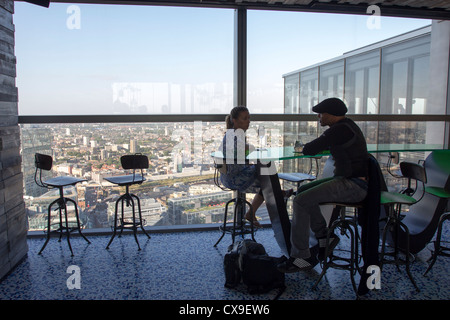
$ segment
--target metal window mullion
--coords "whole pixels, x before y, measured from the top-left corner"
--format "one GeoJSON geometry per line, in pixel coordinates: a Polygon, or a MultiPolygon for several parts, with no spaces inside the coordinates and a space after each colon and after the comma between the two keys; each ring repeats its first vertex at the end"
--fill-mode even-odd
{"type": "Polygon", "coordinates": [[[234,24],[234,94],[233,101],[235,106],[240,105],[246,106],[247,102],[247,39],[247,12],[245,8],[235,9],[234,24]]]}

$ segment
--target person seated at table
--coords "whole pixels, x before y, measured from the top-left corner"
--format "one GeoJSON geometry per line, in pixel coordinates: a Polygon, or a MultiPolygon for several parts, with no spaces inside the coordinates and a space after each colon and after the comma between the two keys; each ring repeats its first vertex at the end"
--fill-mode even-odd
{"type": "MultiPolygon", "coordinates": [[[[303,151],[304,155],[315,155],[324,150],[329,150],[335,162],[334,177],[320,179],[304,185],[298,189],[298,193],[293,201],[293,215],[291,227],[291,249],[290,258],[277,267],[281,272],[294,272],[311,269],[321,260],[325,258],[326,237],[328,230],[326,222],[320,210],[320,204],[326,202],[340,202],[355,203],[363,201],[367,195],[368,155],[365,137],[355,122],[345,116],[347,108],[344,102],[337,98],[330,98],[324,100],[311,109],[318,114],[320,126],[330,126],[322,135],[304,146],[303,151]],[[311,255],[309,248],[310,229],[314,232],[319,244],[319,250],[318,257],[311,255]]],[[[329,243],[329,253],[335,248],[339,241],[337,235],[332,234],[329,243]]]]}
{"type": "MultiPolygon", "coordinates": [[[[237,106],[232,109],[229,115],[227,115],[225,121],[227,130],[222,142],[221,149],[225,158],[231,159],[226,162],[226,172],[221,172],[220,177],[220,181],[225,187],[245,193],[256,193],[252,202],[253,216],[249,208],[245,215],[245,219],[257,227],[261,226],[257,220],[255,213],[264,201],[259,179],[259,173],[256,165],[247,163],[245,157],[256,148],[246,142],[245,133],[249,127],[250,123],[250,116],[248,108],[244,106],[237,106]],[[232,164],[227,163],[232,161],[232,164]]],[[[285,198],[293,195],[293,189],[284,191],[285,198]]]]}

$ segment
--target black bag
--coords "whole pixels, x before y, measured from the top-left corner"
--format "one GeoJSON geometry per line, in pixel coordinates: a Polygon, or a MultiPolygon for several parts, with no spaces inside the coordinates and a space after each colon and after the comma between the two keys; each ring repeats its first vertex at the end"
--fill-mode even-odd
{"type": "Polygon", "coordinates": [[[276,267],[278,263],[282,262],[285,257],[279,258],[271,257],[266,253],[265,249],[262,245],[250,239],[235,242],[224,257],[225,287],[230,288],[236,288],[242,282],[247,288],[248,293],[253,294],[266,293],[273,289],[279,288],[280,291],[275,298],[276,299],[281,295],[285,287],[285,276],[283,272],[278,271],[276,267]]]}
{"type": "Polygon", "coordinates": [[[225,284],[225,288],[235,288],[241,281],[241,273],[239,267],[239,254],[241,242],[238,241],[228,248],[228,252],[225,254],[224,259],[225,284]]]}

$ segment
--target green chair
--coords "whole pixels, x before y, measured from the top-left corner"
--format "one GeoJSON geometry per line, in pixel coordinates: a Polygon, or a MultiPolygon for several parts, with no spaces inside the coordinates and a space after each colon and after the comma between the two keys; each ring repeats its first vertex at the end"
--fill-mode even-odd
{"type": "MultiPolygon", "coordinates": [[[[436,237],[434,243],[434,250],[429,260],[429,265],[424,274],[424,276],[430,271],[435,263],[438,256],[443,256],[450,257],[450,248],[441,245],[442,241],[442,230],[443,224],[446,220],[450,220],[450,211],[441,215],[438,226],[436,237]]],[[[450,199],[450,191],[440,187],[431,186],[424,188],[426,192],[435,196],[441,199],[450,199]]]]}
{"type": "Polygon", "coordinates": [[[389,207],[387,220],[382,233],[382,246],[380,254],[380,268],[385,264],[395,264],[399,270],[399,265],[405,265],[407,274],[417,291],[420,291],[411,274],[410,269],[411,260],[409,247],[410,235],[408,227],[402,221],[402,206],[410,206],[419,202],[423,197],[425,193],[425,184],[427,180],[426,175],[425,168],[417,163],[409,162],[401,162],[400,165],[401,172],[403,177],[408,179],[407,188],[400,193],[396,192],[382,191],[380,205],[389,207]],[[401,259],[399,255],[400,251],[399,245],[399,234],[402,229],[404,233],[405,238],[405,248],[402,249],[405,255],[405,260],[401,259]],[[392,236],[394,252],[385,252],[388,232],[392,236]],[[394,258],[392,259],[387,259],[386,256],[394,258]]]}

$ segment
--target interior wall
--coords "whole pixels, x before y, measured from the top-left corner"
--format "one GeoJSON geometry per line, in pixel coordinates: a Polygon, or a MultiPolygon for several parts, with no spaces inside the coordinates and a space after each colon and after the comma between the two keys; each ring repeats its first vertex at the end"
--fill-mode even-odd
{"type": "Polygon", "coordinates": [[[14,51],[14,26],[13,22],[14,0],[1,0],[0,5],[0,279],[4,278],[27,254],[28,249],[27,242],[27,222],[23,194],[23,175],[21,171],[20,138],[20,132],[18,124],[18,91],[16,85],[16,59],[14,51]]]}

